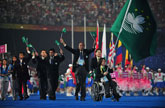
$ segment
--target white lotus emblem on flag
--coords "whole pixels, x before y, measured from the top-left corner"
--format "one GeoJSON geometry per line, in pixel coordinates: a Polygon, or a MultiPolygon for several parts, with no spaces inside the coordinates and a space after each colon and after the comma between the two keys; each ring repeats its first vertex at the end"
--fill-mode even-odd
{"type": "Polygon", "coordinates": [[[139,15],[135,17],[133,13],[131,14],[132,13],[128,13],[128,14],[125,21],[123,25],[123,27],[127,32],[135,34],[140,33],[142,33],[144,28],[143,28],[142,24],[146,23],[145,22],[144,20],[145,18],[141,16],[143,15],[139,15]]]}

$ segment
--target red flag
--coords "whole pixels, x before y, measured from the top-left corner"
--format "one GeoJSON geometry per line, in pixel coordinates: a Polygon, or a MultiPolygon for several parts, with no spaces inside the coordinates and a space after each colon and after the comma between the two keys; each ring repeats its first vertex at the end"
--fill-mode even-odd
{"type": "Polygon", "coordinates": [[[96,35],[97,33],[96,42],[96,51],[99,47],[99,24],[97,20],[97,30],[96,35]]]}

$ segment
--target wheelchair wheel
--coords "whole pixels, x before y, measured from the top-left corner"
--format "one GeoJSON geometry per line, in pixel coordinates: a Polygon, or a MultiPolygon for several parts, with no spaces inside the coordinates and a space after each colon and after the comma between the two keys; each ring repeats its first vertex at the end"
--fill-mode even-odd
{"type": "Polygon", "coordinates": [[[99,95],[99,84],[97,83],[93,83],[91,90],[91,96],[94,101],[102,101],[103,97],[100,93],[99,95]]]}

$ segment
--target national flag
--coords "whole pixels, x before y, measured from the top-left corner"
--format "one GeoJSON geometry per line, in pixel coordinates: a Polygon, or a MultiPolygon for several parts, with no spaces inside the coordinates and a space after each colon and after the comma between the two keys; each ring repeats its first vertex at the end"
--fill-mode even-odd
{"type": "Polygon", "coordinates": [[[96,51],[99,47],[99,24],[97,20],[97,27],[96,36],[97,34],[96,41],[96,49],[95,47],[96,51]]]}
{"type": "Polygon", "coordinates": [[[125,66],[129,65],[131,61],[129,54],[127,49],[126,49],[125,62],[125,66]]]}
{"type": "Polygon", "coordinates": [[[102,50],[101,48],[102,52],[102,58],[106,58],[106,25],[104,23],[104,27],[102,41],[102,50]]]}
{"type": "Polygon", "coordinates": [[[114,35],[118,37],[129,52],[130,53],[132,57],[136,62],[142,59],[155,54],[156,50],[157,36],[155,35],[156,33],[156,27],[157,29],[156,23],[154,19],[150,8],[148,4],[147,0],[127,0],[127,1],[121,11],[116,20],[112,26],[111,30],[114,34],[114,35]]]}
{"type": "Polygon", "coordinates": [[[109,50],[108,59],[108,65],[110,62],[112,68],[113,66],[114,68],[114,61],[115,51],[115,47],[113,39],[113,33],[111,33],[111,40],[109,46],[110,52],[109,50]]]}
{"type": "Polygon", "coordinates": [[[117,54],[116,57],[116,65],[121,63],[122,61],[122,44],[120,40],[118,42],[117,54]]]}

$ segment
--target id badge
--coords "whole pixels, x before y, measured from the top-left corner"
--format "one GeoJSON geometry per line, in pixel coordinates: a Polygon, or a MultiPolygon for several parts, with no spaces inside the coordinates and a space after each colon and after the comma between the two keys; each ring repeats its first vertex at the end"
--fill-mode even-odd
{"type": "Polygon", "coordinates": [[[82,65],[83,67],[84,61],[83,59],[79,59],[78,62],[78,63],[81,67],[82,65]]]}

